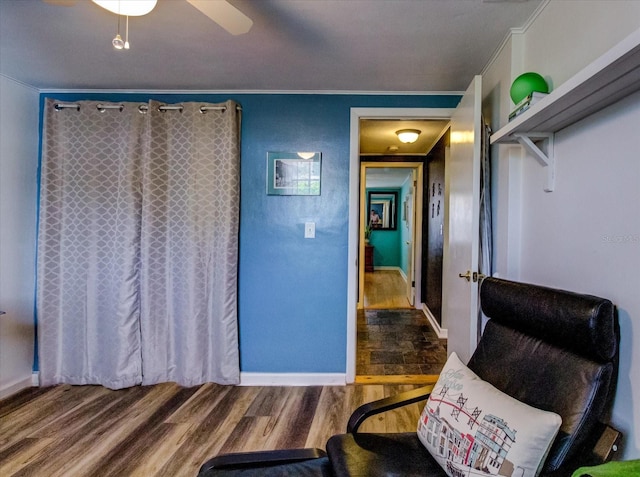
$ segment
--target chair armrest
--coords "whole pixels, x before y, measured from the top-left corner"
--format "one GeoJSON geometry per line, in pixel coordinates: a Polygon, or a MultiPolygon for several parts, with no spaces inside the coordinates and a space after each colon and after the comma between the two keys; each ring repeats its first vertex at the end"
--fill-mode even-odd
{"type": "Polygon", "coordinates": [[[599,464],[609,462],[619,449],[622,436],[621,432],[609,425],[605,424],[599,424],[600,429],[596,433],[597,439],[595,443],[591,448],[591,455],[593,462],[599,464]]]}
{"type": "Polygon", "coordinates": [[[296,449],[274,450],[224,454],[214,457],[203,464],[200,469],[199,474],[203,474],[213,469],[234,468],[244,468],[257,467],[291,463],[321,458],[326,457],[326,453],[322,450],[315,448],[304,448],[302,449],[296,449]]]}
{"type": "Polygon", "coordinates": [[[620,443],[622,438],[622,433],[609,425],[602,423],[597,423],[595,428],[590,434],[588,439],[581,449],[573,459],[563,467],[566,470],[557,475],[576,476],[590,476],[588,470],[607,463],[615,456],[620,447],[620,443]]]}
{"type": "Polygon", "coordinates": [[[352,414],[348,422],[347,433],[356,433],[361,424],[368,418],[374,415],[418,402],[428,399],[434,385],[429,385],[405,392],[379,400],[364,404],[357,408],[352,414]]]}

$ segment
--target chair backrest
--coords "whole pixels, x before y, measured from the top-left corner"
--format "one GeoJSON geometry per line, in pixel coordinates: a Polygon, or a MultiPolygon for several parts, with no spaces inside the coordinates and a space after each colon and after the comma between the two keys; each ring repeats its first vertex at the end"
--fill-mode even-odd
{"type": "Polygon", "coordinates": [[[555,412],[562,417],[562,424],[545,464],[543,472],[556,471],[578,454],[599,421],[603,421],[610,409],[617,381],[618,363],[619,329],[615,306],[607,299],[534,285],[486,277],[481,286],[480,299],[483,312],[489,318],[477,348],[468,365],[476,374],[510,396],[537,408],[555,412]]]}

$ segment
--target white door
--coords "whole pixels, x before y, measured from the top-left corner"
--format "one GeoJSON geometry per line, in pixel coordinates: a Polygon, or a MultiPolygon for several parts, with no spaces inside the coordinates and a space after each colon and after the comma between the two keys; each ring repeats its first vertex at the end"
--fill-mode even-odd
{"type": "Polygon", "coordinates": [[[412,178],[412,184],[403,204],[401,206],[403,207],[402,214],[406,214],[406,220],[405,225],[408,229],[406,235],[407,239],[405,245],[407,251],[406,255],[407,259],[406,267],[407,271],[407,282],[406,293],[409,304],[413,307],[415,303],[415,269],[414,265],[415,249],[415,186],[416,182],[415,178],[416,174],[415,169],[411,172],[412,178]]]}
{"type": "Polygon", "coordinates": [[[481,76],[476,76],[467,90],[452,117],[450,143],[450,159],[445,168],[445,203],[449,205],[445,210],[445,226],[443,268],[443,297],[442,320],[443,327],[447,329],[448,349],[449,353],[456,352],[463,362],[467,362],[477,345],[478,333],[478,293],[479,207],[481,143],[481,76]]]}

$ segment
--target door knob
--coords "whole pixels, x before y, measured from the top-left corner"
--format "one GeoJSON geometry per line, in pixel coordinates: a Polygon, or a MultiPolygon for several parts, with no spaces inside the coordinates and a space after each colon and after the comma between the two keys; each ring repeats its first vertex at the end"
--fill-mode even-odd
{"type": "Polygon", "coordinates": [[[461,278],[465,278],[469,283],[472,279],[474,283],[475,283],[482,280],[487,277],[485,275],[477,272],[472,272],[469,270],[464,274],[460,273],[459,276],[461,278]]]}

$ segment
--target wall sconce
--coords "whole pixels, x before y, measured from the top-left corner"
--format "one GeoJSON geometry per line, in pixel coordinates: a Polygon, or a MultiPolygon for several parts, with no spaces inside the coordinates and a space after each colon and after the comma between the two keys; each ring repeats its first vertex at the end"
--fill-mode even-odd
{"type": "Polygon", "coordinates": [[[395,131],[400,141],[408,144],[416,142],[421,132],[420,130],[414,129],[403,129],[401,130],[395,131]]]}

